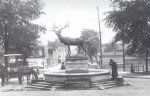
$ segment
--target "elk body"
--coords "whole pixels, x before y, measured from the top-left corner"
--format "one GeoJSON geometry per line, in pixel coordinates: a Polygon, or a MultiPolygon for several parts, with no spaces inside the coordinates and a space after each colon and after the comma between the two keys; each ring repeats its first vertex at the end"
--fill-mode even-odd
{"type": "Polygon", "coordinates": [[[58,27],[53,27],[53,30],[51,31],[54,31],[58,37],[61,43],[62,43],[68,46],[68,55],[72,54],[71,53],[70,49],[70,45],[75,46],[79,47],[78,48],[77,56],[78,54],[81,50],[82,48],[86,54],[86,50],[83,48],[84,40],[81,38],[73,38],[62,36],[61,31],[62,33],[62,29],[66,28],[66,26],[63,27],[62,28],[58,30],[54,29],[58,27]]]}

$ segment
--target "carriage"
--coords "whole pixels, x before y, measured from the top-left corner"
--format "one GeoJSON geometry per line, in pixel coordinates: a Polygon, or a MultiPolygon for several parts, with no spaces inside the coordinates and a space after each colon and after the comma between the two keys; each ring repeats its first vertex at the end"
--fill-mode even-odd
{"type": "Polygon", "coordinates": [[[7,57],[8,65],[8,79],[10,80],[12,78],[17,78],[17,73],[18,69],[20,66],[24,66],[23,59],[22,60],[22,55],[20,54],[8,54],[4,55],[5,57],[6,59],[7,57]]]}
{"type": "Polygon", "coordinates": [[[20,85],[22,82],[22,76],[26,75],[29,76],[32,74],[34,74],[37,79],[38,77],[37,76],[37,72],[33,70],[35,69],[35,68],[27,66],[28,64],[23,61],[23,57],[22,54],[8,54],[4,55],[5,57],[6,59],[7,57],[8,65],[8,80],[10,83],[10,79],[13,78],[18,78],[19,82],[20,85]]]}

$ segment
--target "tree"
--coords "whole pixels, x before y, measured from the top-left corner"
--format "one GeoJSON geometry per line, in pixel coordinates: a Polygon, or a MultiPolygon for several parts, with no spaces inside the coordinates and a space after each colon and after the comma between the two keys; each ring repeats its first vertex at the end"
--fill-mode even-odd
{"type": "Polygon", "coordinates": [[[24,62],[26,62],[26,58],[27,58],[32,55],[34,55],[31,53],[36,53],[38,52],[40,47],[38,46],[39,44],[38,40],[37,40],[39,37],[38,33],[44,30],[45,29],[41,27],[41,30],[40,28],[39,30],[40,26],[33,24],[35,25],[30,24],[30,26],[16,26],[16,28],[14,28],[14,33],[12,34],[10,34],[9,40],[9,44],[8,48],[9,48],[7,53],[19,53],[23,55],[24,62]]]}
{"type": "Polygon", "coordinates": [[[83,31],[81,31],[81,38],[83,39],[84,43],[83,47],[84,47],[87,53],[90,58],[91,62],[93,62],[93,58],[92,60],[93,55],[97,60],[97,55],[100,49],[99,48],[100,44],[99,40],[100,42],[98,35],[99,34],[95,31],[90,29],[83,29],[83,31]]]}
{"type": "Polygon", "coordinates": [[[110,42],[106,44],[105,43],[105,47],[104,52],[110,52],[117,51],[118,47],[117,43],[110,42]]]}
{"type": "Polygon", "coordinates": [[[66,47],[64,44],[59,41],[59,39],[54,40],[56,41],[48,42],[48,46],[52,52],[53,51],[55,50],[59,47],[66,47]]]}
{"type": "MultiPolygon", "coordinates": [[[[126,44],[129,44],[127,51],[128,54],[140,53],[141,54],[146,54],[146,59],[148,55],[148,50],[150,47],[150,45],[147,43],[150,42],[150,6],[150,1],[148,0],[124,0],[126,1],[120,0],[111,0],[112,2],[113,11],[109,11],[108,14],[108,15],[105,20],[108,27],[113,27],[113,30],[117,33],[115,37],[115,41],[122,41],[126,44]]],[[[146,61],[146,71],[148,71],[148,67],[147,58],[146,61]]]]}
{"type": "MultiPolygon", "coordinates": [[[[32,21],[38,18],[43,13],[42,11],[43,3],[40,1],[42,0],[0,0],[0,37],[0,41],[3,46],[4,46],[5,54],[11,53],[15,50],[16,51],[19,53],[23,54],[26,59],[30,54],[32,50],[37,43],[37,38],[39,38],[39,32],[45,31],[45,28],[36,24],[35,25],[32,21]]],[[[5,57],[5,61],[6,69],[8,66],[7,57],[6,59],[5,57]]]]}

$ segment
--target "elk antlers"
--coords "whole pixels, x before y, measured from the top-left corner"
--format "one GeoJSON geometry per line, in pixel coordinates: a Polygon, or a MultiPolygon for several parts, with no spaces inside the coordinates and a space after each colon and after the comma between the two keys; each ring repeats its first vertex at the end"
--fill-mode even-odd
{"type": "Polygon", "coordinates": [[[70,26],[67,24],[61,28],[57,28],[59,27],[55,25],[52,26],[52,30],[50,30],[58,33],[61,33],[64,28],[65,30],[65,28],[70,26]]]}

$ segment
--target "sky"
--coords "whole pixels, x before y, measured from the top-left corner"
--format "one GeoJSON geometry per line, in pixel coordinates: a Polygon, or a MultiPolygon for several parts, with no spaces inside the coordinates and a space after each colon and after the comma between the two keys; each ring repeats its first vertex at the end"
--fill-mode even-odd
{"type": "Polygon", "coordinates": [[[53,31],[50,30],[52,30],[52,26],[54,25],[58,26],[59,29],[67,24],[70,26],[65,29],[63,29],[62,34],[63,36],[67,36],[73,38],[75,38],[80,37],[81,31],[84,29],[92,29],[98,32],[99,30],[98,19],[97,8],[98,5],[99,9],[99,14],[101,27],[102,37],[102,44],[107,43],[111,41],[115,34],[110,28],[107,28],[103,19],[107,16],[103,13],[113,9],[110,7],[110,0],[43,0],[43,1],[45,4],[43,11],[46,13],[42,15],[41,14],[40,18],[35,21],[37,23],[46,27],[47,30],[45,34],[41,35],[41,40],[43,44],[47,44],[48,41],[54,41],[57,37],[53,31]]]}

